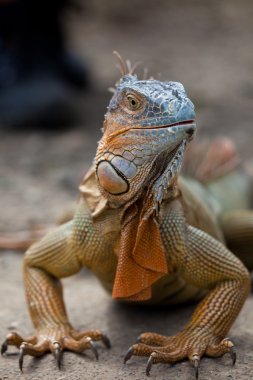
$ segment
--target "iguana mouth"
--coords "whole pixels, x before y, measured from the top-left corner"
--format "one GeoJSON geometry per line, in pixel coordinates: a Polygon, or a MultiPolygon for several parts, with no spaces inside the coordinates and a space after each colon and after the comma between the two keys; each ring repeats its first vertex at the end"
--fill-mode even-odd
{"type": "Polygon", "coordinates": [[[175,123],[167,125],[169,127],[178,125],[191,124],[195,124],[195,120],[184,120],[186,121],[182,121],[175,123]]]}
{"type": "MultiPolygon", "coordinates": [[[[190,125],[195,126],[195,120],[184,120],[186,121],[182,121],[175,123],[165,125],[157,126],[154,125],[154,126],[145,127],[145,129],[159,129],[172,127],[177,126],[186,125],[190,125]]],[[[140,129],[138,128],[132,128],[135,129],[140,129]]]]}

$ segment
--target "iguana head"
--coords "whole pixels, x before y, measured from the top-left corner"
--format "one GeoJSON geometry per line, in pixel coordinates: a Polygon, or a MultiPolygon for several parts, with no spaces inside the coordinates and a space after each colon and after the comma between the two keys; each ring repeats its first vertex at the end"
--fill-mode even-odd
{"type": "Polygon", "coordinates": [[[193,136],[196,127],[194,107],[187,95],[182,84],[177,82],[163,82],[156,80],[140,80],[134,75],[124,75],[117,86],[108,108],[105,118],[102,138],[99,143],[96,156],[96,173],[99,187],[102,194],[116,206],[119,206],[137,198],[144,192],[152,193],[155,201],[160,202],[166,191],[176,178],[180,168],[186,144],[193,136]]]}

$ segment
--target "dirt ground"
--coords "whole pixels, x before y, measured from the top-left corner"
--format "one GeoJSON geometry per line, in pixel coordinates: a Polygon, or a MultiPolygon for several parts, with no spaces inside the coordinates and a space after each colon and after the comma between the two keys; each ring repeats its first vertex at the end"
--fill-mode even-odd
{"type": "MultiPolygon", "coordinates": [[[[251,0],[225,0],[151,1],[95,0],[84,5],[83,12],[66,16],[66,26],[69,36],[69,45],[90,64],[93,89],[76,99],[76,110],[79,120],[75,125],[63,130],[33,129],[11,130],[2,125],[0,131],[0,232],[21,230],[33,224],[45,223],[54,224],[63,211],[73,207],[78,196],[78,185],[93,159],[103,118],[110,95],[106,89],[118,80],[118,75],[111,52],[116,49],[133,61],[142,61],[153,76],[166,80],[177,80],[183,83],[196,106],[199,135],[210,138],[219,135],[225,135],[234,139],[243,158],[252,157],[253,135],[252,131],[253,71],[253,52],[252,48],[253,28],[253,4],[251,0]]],[[[57,370],[53,357],[47,355],[41,359],[25,358],[24,375],[19,373],[16,354],[0,359],[0,379],[17,380],[55,379],[59,380],[92,379],[140,380],[145,378],[145,358],[134,358],[126,366],[122,364],[124,353],[142,331],[155,331],[166,334],[175,334],[188,319],[194,306],[163,310],[129,308],[117,305],[103,290],[93,276],[85,272],[64,281],[66,303],[72,323],[78,327],[101,328],[110,336],[113,346],[111,350],[99,349],[100,359],[97,363],[90,352],[80,355],[65,352],[62,372],[57,370]]],[[[21,278],[22,254],[3,250],[0,254],[0,340],[2,341],[9,330],[16,329],[26,336],[32,332],[32,327],[25,304],[21,278]]],[[[238,348],[238,361],[234,369],[228,356],[215,360],[203,359],[199,379],[253,379],[253,299],[251,295],[230,333],[238,348]]],[[[154,366],[151,373],[151,379],[194,379],[193,370],[187,361],[173,366],[163,365],[154,366]]]]}

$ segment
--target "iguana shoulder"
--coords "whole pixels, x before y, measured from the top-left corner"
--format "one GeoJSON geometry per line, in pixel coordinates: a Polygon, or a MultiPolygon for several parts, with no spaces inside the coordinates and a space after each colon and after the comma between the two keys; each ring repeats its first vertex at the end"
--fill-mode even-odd
{"type": "Polygon", "coordinates": [[[215,198],[210,194],[208,192],[202,184],[192,179],[187,179],[181,176],[179,179],[179,187],[182,195],[181,199],[187,223],[192,226],[204,231],[214,237],[220,241],[224,241],[223,235],[219,225],[218,215],[219,205],[215,198]]]}

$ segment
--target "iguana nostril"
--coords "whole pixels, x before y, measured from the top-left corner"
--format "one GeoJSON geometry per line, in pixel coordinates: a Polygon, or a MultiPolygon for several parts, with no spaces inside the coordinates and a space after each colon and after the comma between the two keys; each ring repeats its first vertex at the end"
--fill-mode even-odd
{"type": "Polygon", "coordinates": [[[191,126],[192,127],[188,127],[186,130],[186,132],[190,137],[194,134],[195,128],[191,126]]]}

